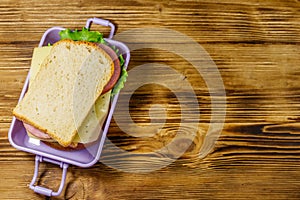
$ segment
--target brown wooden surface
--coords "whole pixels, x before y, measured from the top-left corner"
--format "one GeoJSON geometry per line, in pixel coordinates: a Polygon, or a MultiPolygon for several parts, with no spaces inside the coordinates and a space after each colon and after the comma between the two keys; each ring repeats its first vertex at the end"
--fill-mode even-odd
{"type": "MultiPolygon", "coordinates": [[[[198,134],[184,155],[168,166],[148,173],[131,173],[115,169],[100,162],[88,169],[71,166],[67,175],[66,186],[61,196],[50,199],[300,199],[300,86],[300,2],[296,0],[259,0],[141,1],[105,1],[86,0],[78,1],[60,1],[56,0],[36,1],[1,0],[0,7],[0,193],[0,199],[46,199],[46,197],[36,194],[27,187],[33,175],[34,155],[14,149],[9,143],[7,135],[12,117],[12,110],[17,102],[30,65],[32,51],[37,45],[44,31],[53,26],[62,26],[74,29],[84,26],[86,19],[92,17],[106,18],[114,22],[117,26],[118,33],[136,28],[161,27],[178,31],[192,38],[204,47],[218,67],[223,79],[227,97],[227,113],[224,128],[212,152],[202,160],[198,158],[202,139],[200,135],[207,130],[210,114],[210,103],[207,89],[200,76],[195,76],[191,72],[187,77],[197,94],[201,116],[198,134]]],[[[178,129],[180,110],[176,97],[166,88],[155,85],[148,85],[136,91],[130,104],[131,114],[134,121],[141,125],[149,123],[148,108],[151,103],[160,103],[169,105],[166,126],[157,134],[151,138],[130,137],[121,131],[113,120],[108,136],[115,145],[137,155],[129,158],[115,152],[110,152],[107,144],[102,159],[118,165],[128,163],[128,168],[138,170],[149,161],[147,156],[167,143],[174,135],[174,130],[178,129]]],[[[156,62],[169,65],[182,72],[193,69],[189,63],[173,54],[165,51],[144,49],[132,52],[132,58],[129,69],[145,63],[156,62]]],[[[57,189],[61,174],[59,167],[52,164],[43,163],[38,184],[57,189]]],[[[177,145],[185,145],[185,140],[181,140],[177,145]]],[[[163,162],[162,158],[156,162],[163,162]]]]}

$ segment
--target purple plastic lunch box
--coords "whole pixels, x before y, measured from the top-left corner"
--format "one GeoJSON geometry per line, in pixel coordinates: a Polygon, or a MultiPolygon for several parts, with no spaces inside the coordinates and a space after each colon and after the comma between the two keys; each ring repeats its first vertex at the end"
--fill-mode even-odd
{"type": "MultiPolygon", "coordinates": [[[[36,154],[35,163],[35,168],[33,178],[29,186],[35,192],[48,196],[58,196],[62,192],[69,164],[75,165],[81,167],[89,167],[95,164],[99,160],[106,136],[110,123],[117,101],[119,94],[116,94],[111,100],[110,108],[106,120],[103,125],[99,139],[92,145],[81,150],[67,151],[58,150],[46,145],[42,142],[36,143],[32,142],[28,136],[22,122],[13,117],[11,125],[8,134],[9,140],[12,146],[20,150],[31,153],[36,154]],[[62,179],[58,191],[53,191],[50,189],[35,185],[36,180],[38,176],[39,167],[39,163],[44,161],[59,165],[62,169],[62,179]]],[[[110,33],[108,38],[104,39],[109,45],[117,47],[125,59],[124,67],[127,68],[130,58],[130,51],[126,45],[118,41],[112,39],[115,32],[115,26],[107,20],[96,18],[91,18],[87,20],[85,27],[90,29],[92,23],[110,27],[110,33]]],[[[60,39],[58,32],[65,28],[59,27],[52,27],[45,32],[40,40],[39,47],[54,43],[60,39]]],[[[19,102],[22,99],[28,88],[30,74],[28,74],[20,96],[19,102]]]]}

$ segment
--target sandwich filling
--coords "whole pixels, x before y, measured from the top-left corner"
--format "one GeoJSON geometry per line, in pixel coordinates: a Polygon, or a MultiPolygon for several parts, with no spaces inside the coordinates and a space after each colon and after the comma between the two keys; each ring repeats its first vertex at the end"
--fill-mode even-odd
{"type": "Polygon", "coordinates": [[[82,31],[71,31],[67,29],[60,32],[61,40],[51,46],[35,48],[32,59],[32,63],[30,71],[30,80],[28,90],[24,97],[18,104],[12,113],[19,119],[22,120],[29,137],[37,138],[44,141],[58,143],[63,147],[75,147],[79,144],[85,144],[90,143],[98,139],[103,124],[106,118],[110,102],[110,97],[117,93],[124,85],[127,75],[126,69],[122,68],[124,64],[124,60],[121,54],[117,55],[118,51],[107,46],[100,33],[91,31],[84,28],[82,31]]]}
{"type": "Polygon", "coordinates": [[[113,73],[114,66],[112,60],[107,53],[96,46],[86,42],[76,42],[69,40],[62,40],[54,44],[49,54],[42,63],[40,69],[36,75],[31,81],[30,87],[24,97],[16,107],[14,111],[15,116],[27,124],[31,125],[47,134],[61,145],[66,147],[70,145],[78,132],[79,128],[97,99],[102,93],[104,87],[109,81],[113,73]]]}

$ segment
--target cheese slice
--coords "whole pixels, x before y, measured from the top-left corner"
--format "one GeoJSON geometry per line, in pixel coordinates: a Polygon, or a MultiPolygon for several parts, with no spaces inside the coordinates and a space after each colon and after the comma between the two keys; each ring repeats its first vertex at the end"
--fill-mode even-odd
{"type": "MultiPolygon", "coordinates": [[[[82,143],[84,144],[92,142],[98,139],[99,133],[101,130],[104,122],[106,118],[109,107],[111,91],[109,91],[99,97],[85,119],[82,124],[78,129],[78,134],[74,137],[73,143],[82,143]]],[[[30,81],[34,80],[40,69],[41,65],[44,60],[49,54],[51,50],[52,46],[45,46],[43,47],[38,47],[34,49],[31,64],[30,72],[29,89],[30,87],[30,81]]],[[[28,136],[31,138],[36,138],[36,137],[27,131],[28,136]]],[[[45,139],[45,141],[51,141],[56,142],[53,140],[45,139]]]]}
{"type": "Polygon", "coordinates": [[[31,82],[36,76],[36,75],[40,69],[41,65],[44,60],[49,54],[52,48],[52,46],[46,46],[42,47],[34,48],[33,54],[31,62],[30,74],[30,78],[29,87],[31,82]]]}

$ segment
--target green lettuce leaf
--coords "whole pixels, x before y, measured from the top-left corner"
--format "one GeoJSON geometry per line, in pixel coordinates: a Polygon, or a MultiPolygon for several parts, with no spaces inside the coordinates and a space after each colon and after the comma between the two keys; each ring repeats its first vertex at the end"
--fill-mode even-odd
{"type": "Polygon", "coordinates": [[[125,63],[125,61],[121,53],[118,58],[119,58],[121,68],[122,66],[122,69],[125,63]]]}
{"type": "Polygon", "coordinates": [[[84,27],[83,28],[81,31],[76,30],[72,31],[70,29],[66,29],[59,32],[60,38],[61,39],[70,39],[76,41],[84,41],[101,43],[105,43],[104,39],[103,38],[103,34],[97,31],[91,31],[88,29],[84,27]]]}
{"type": "Polygon", "coordinates": [[[117,94],[124,86],[125,81],[126,82],[128,75],[127,71],[125,70],[127,69],[122,68],[122,71],[120,77],[118,81],[114,87],[112,91],[111,96],[113,96],[117,94]]]}

